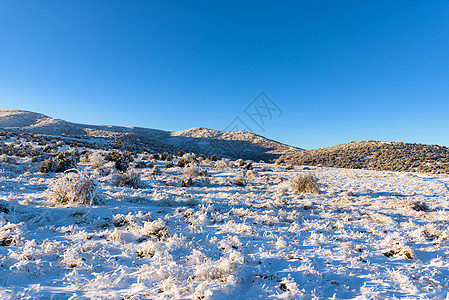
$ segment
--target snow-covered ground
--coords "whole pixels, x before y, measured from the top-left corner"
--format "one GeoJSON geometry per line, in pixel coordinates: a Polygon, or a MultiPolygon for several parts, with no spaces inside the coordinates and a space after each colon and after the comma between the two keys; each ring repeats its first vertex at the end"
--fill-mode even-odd
{"type": "Polygon", "coordinates": [[[157,166],[160,172],[154,173],[152,168],[134,169],[142,180],[138,189],[115,184],[118,171],[109,163],[95,170],[84,158],[77,167],[87,174],[97,177],[99,196],[104,204],[94,206],[58,205],[51,201],[51,188],[65,173],[39,173],[40,162],[32,163],[30,158],[9,157],[2,155],[0,171],[0,299],[171,299],[243,299],[266,298],[297,299],[337,299],[428,298],[445,299],[449,291],[449,176],[307,167],[296,166],[292,169],[272,164],[252,163],[253,171],[247,171],[236,162],[200,160],[191,168],[165,168],[165,162],[140,155],[137,159],[157,166]],[[320,185],[320,194],[296,194],[290,190],[290,181],[295,174],[312,173],[320,185]],[[181,180],[191,176],[193,180],[191,187],[181,187],[181,180]]]}

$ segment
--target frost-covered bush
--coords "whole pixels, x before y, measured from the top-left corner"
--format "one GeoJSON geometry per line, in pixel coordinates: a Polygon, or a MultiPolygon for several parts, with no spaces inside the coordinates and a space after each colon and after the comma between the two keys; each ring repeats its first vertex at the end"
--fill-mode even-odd
{"type": "Polygon", "coordinates": [[[319,193],[319,188],[318,183],[316,177],[311,174],[305,174],[301,175],[297,175],[291,180],[290,185],[294,193],[319,193]]]}
{"type": "Polygon", "coordinates": [[[104,157],[101,153],[96,152],[90,155],[89,156],[89,162],[91,162],[92,166],[90,166],[94,169],[99,169],[103,167],[105,165],[106,161],[104,157]]]}
{"type": "Polygon", "coordinates": [[[76,168],[78,162],[78,158],[75,152],[68,151],[66,152],[59,152],[57,156],[45,160],[41,163],[40,170],[41,173],[60,172],[64,172],[70,169],[76,168]]]}
{"type": "Polygon", "coordinates": [[[159,240],[161,240],[166,238],[170,236],[170,231],[168,227],[166,227],[162,220],[155,220],[157,221],[149,222],[144,222],[144,225],[142,229],[141,228],[141,233],[143,237],[154,237],[159,240]]]}
{"type": "Polygon", "coordinates": [[[98,192],[98,183],[95,177],[89,176],[84,172],[77,171],[75,172],[70,172],[66,173],[60,178],[51,184],[49,190],[49,196],[53,203],[65,205],[79,204],[86,205],[97,205],[101,203],[101,198],[98,192]]]}
{"type": "Polygon", "coordinates": [[[152,174],[158,174],[159,172],[159,168],[155,165],[154,165],[151,171],[152,174]]]}
{"type": "Polygon", "coordinates": [[[202,171],[201,171],[197,165],[194,165],[192,164],[182,170],[183,174],[188,177],[196,177],[201,176],[202,171]]]}
{"type": "Polygon", "coordinates": [[[182,158],[179,160],[178,159],[177,165],[178,167],[183,168],[189,164],[190,163],[182,158]]]}
{"type": "Polygon", "coordinates": [[[143,186],[141,179],[140,173],[136,172],[134,169],[130,169],[124,173],[120,173],[115,176],[115,184],[120,187],[125,186],[126,186],[137,189],[143,186]]]}
{"type": "Polygon", "coordinates": [[[218,160],[215,164],[215,167],[220,170],[226,170],[230,168],[230,163],[229,159],[225,158],[224,158],[219,161],[218,160]]]}
{"type": "Polygon", "coordinates": [[[246,185],[246,181],[244,177],[240,175],[235,178],[234,177],[233,183],[238,186],[241,186],[242,187],[246,185]]]}
{"type": "Polygon", "coordinates": [[[181,182],[181,186],[184,187],[190,187],[193,183],[192,179],[190,178],[189,178],[185,180],[183,179],[181,182]]]}

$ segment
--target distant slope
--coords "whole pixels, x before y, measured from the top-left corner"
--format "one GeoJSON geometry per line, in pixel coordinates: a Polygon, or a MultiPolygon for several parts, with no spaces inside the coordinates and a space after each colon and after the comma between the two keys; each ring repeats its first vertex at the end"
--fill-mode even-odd
{"type": "Polygon", "coordinates": [[[38,134],[67,137],[81,139],[99,139],[113,147],[121,149],[154,152],[162,152],[175,153],[182,149],[185,152],[203,153],[207,155],[216,155],[220,157],[238,158],[269,161],[277,158],[286,151],[301,150],[278,142],[267,139],[259,135],[248,132],[236,132],[213,130],[205,128],[194,128],[182,131],[176,131],[172,132],[147,128],[100,125],[90,125],[78,124],[52,118],[38,113],[19,110],[0,110],[0,126],[3,130],[26,132],[32,134],[38,134]]]}
{"type": "Polygon", "coordinates": [[[327,148],[303,151],[292,151],[280,156],[288,163],[295,164],[344,168],[361,169],[420,172],[445,173],[449,173],[449,148],[443,146],[394,142],[363,141],[338,145],[327,148]]]}

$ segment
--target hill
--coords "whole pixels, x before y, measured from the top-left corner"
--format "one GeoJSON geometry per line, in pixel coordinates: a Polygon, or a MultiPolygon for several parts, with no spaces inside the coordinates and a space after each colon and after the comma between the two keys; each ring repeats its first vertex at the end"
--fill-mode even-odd
{"type": "Polygon", "coordinates": [[[363,141],[361,142],[353,142],[320,149],[301,151],[292,151],[284,154],[280,157],[287,163],[301,165],[306,165],[358,169],[418,172],[441,173],[449,173],[449,148],[443,146],[396,142],[363,141]]]}
{"type": "Polygon", "coordinates": [[[220,157],[249,159],[257,161],[262,160],[267,161],[277,159],[284,151],[301,150],[269,139],[256,134],[242,131],[236,132],[215,130],[204,128],[196,128],[180,131],[167,131],[136,127],[127,127],[103,125],[89,125],[73,123],[49,117],[38,113],[20,110],[0,110],[0,126],[3,130],[38,135],[50,135],[54,138],[66,138],[75,139],[79,142],[94,144],[98,146],[141,152],[142,151],[176,153],[180,150],[187,152],[202,153],[209,156],[214,155],[220,157]]]}

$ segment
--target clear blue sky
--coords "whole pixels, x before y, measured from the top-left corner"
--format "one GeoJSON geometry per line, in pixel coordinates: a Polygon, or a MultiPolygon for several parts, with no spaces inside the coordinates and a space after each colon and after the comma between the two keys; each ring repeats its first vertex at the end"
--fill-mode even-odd
{"type": "Polygon", "coordinates": [[[285,143],[309,149],[368,139],[449,145],[449,0],[411,1],[124,1],[40,1],[2,0],[0,4],[0,109],[27,109],[77,123],[124,125],[176,130],[200,126],[223,130],[235,117],[239,117],[257,133],[285,143]],[[263,90],[283,111],[282,115],[266,121],[265,132],[255,126],[243,110],[263,90]]]}

